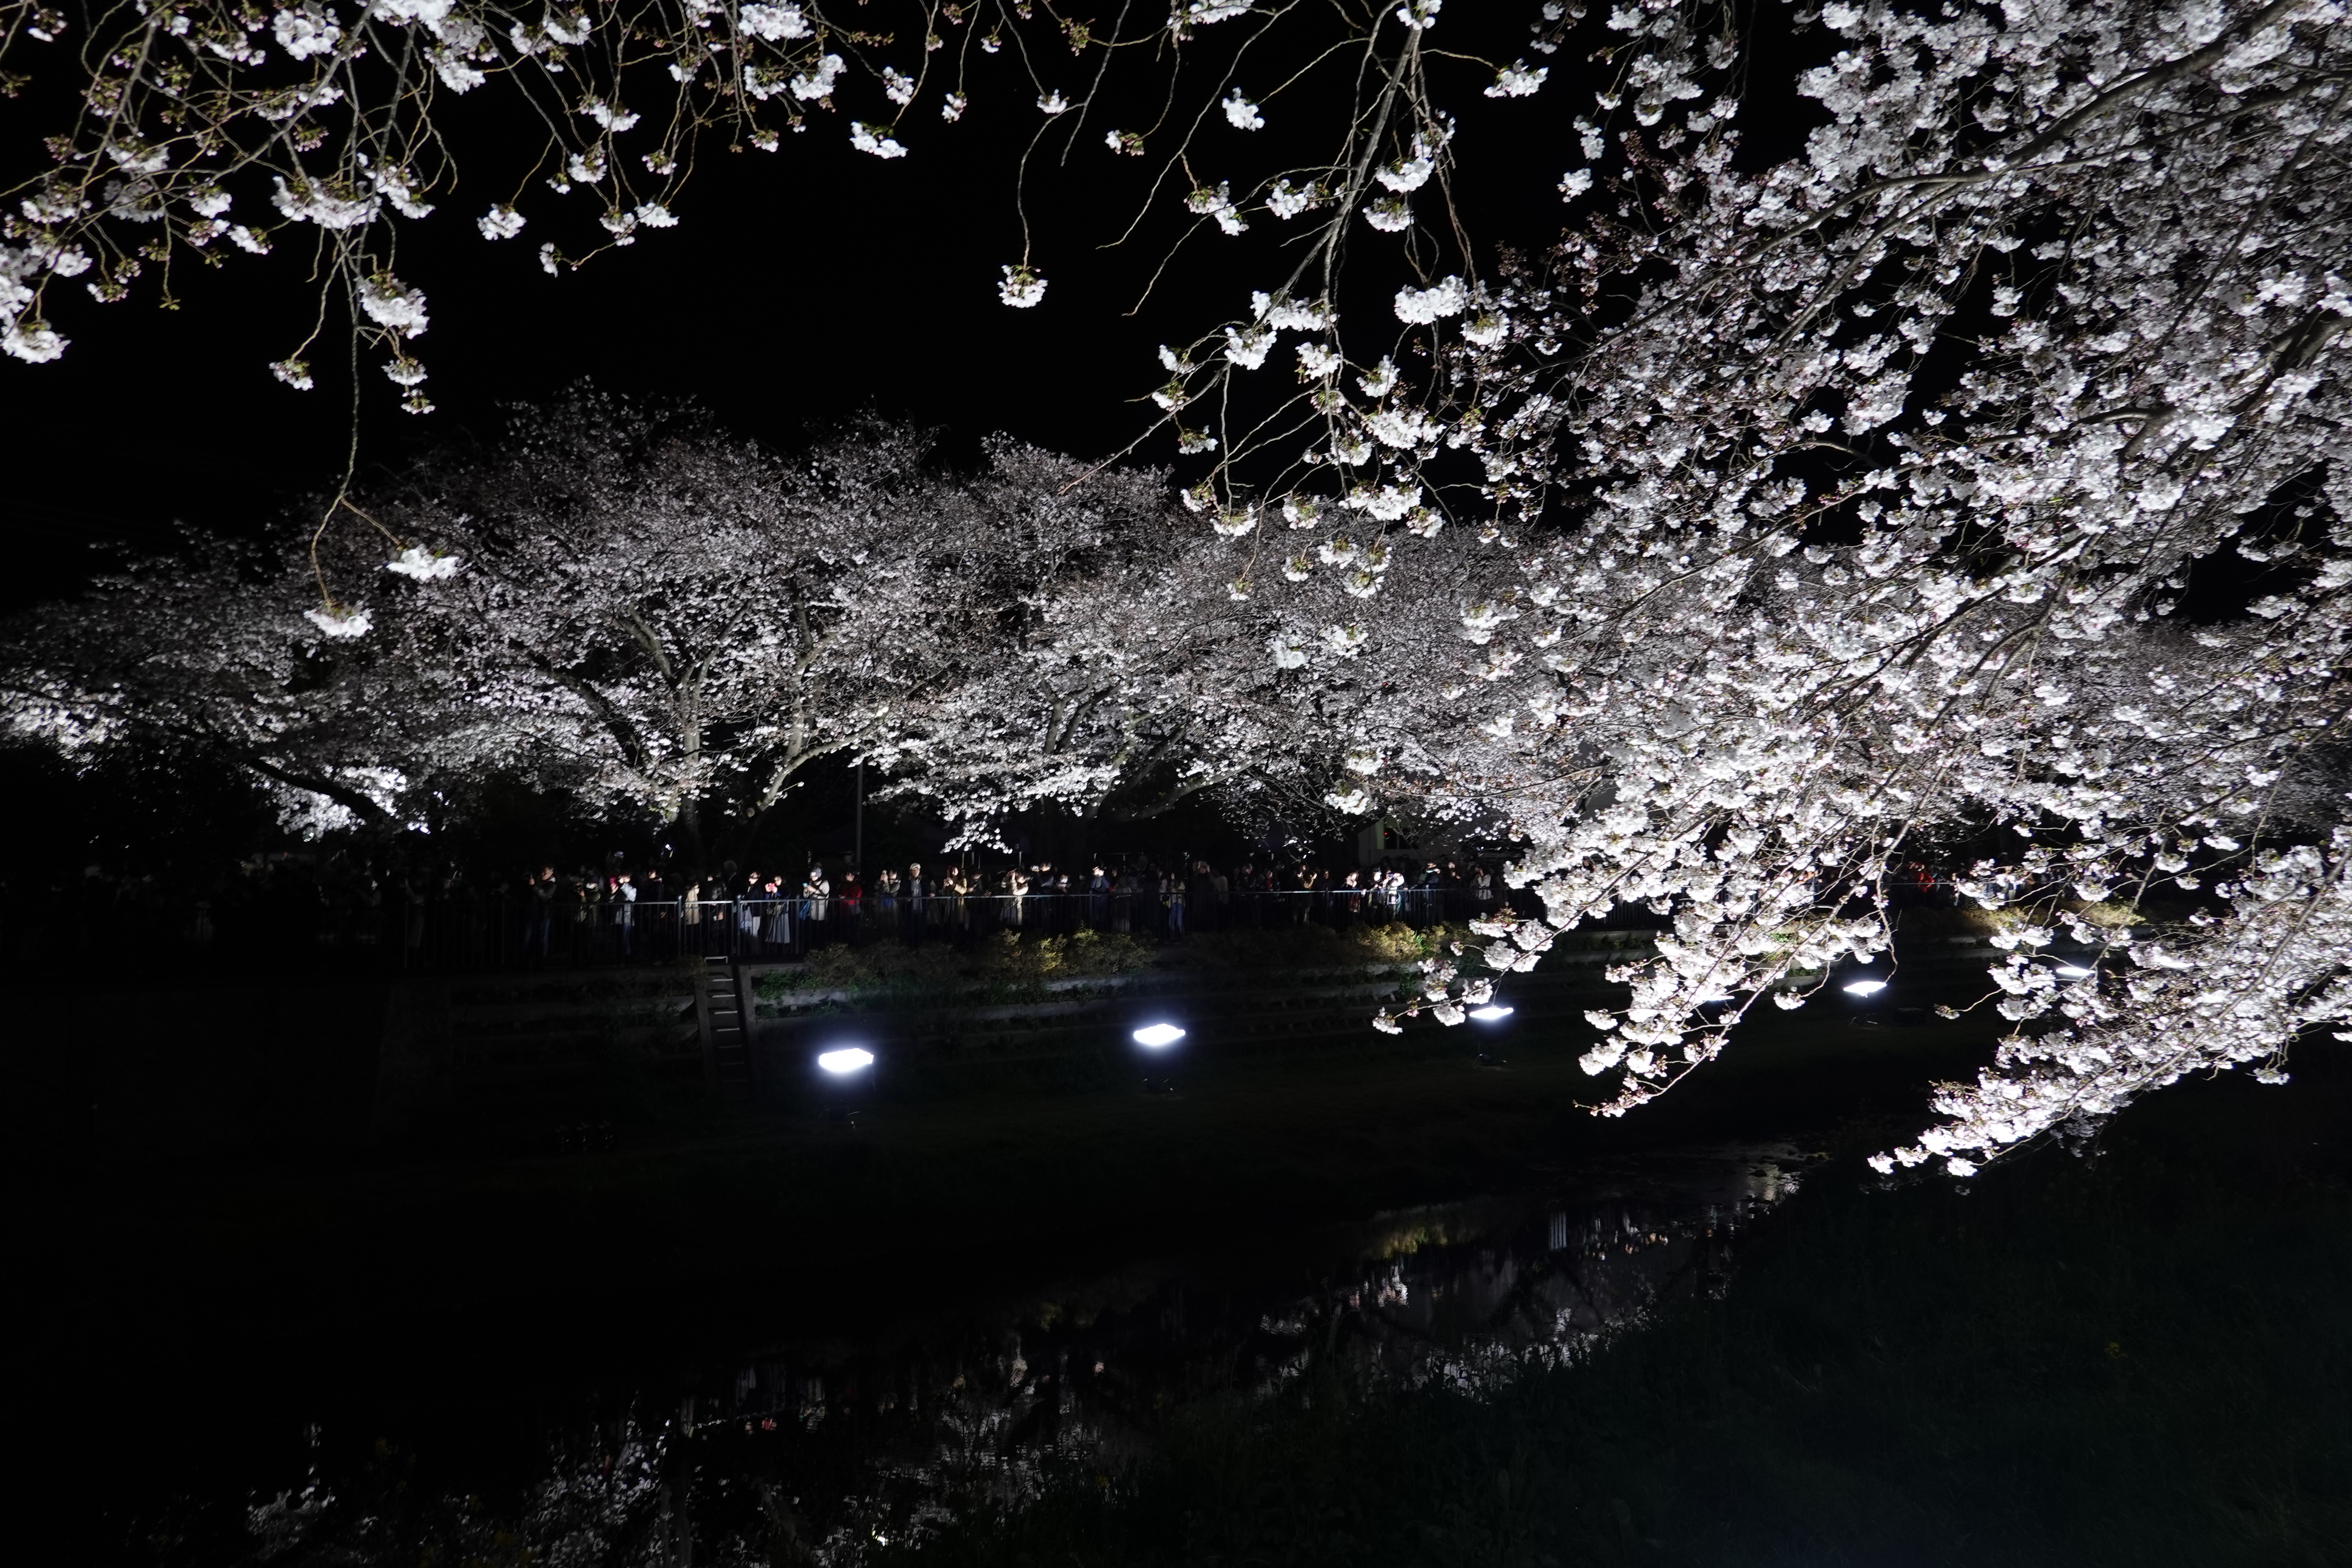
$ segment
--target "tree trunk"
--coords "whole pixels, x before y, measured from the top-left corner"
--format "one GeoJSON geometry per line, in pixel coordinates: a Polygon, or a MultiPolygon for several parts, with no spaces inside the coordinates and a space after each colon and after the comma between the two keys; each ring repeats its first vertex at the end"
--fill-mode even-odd
{"type": "Polygon", "coordinates": [[[698,803],[689,799],[683,802],[673,826],[676,850],[681,864],[698,872],[708,869],[698,803]]]}

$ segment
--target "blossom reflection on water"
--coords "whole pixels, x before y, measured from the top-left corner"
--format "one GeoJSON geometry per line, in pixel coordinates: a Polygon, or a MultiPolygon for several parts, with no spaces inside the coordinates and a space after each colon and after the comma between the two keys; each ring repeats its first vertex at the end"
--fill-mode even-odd
{"type": "Polygon", "coordinates": [[[1392,1388],[1446,1387],[1475,1397],[1526,1372],[1565,1365],[1675,1294],[1718,1292],[1746,1229],[1795,1188],[1802,1156],[1780,1147],[1695,1156],[1676,1167],[1584,1174],[1579,1199],[1487,1199],[1386,1215],[1236,1264],[1233,1259],[1146,1267],[883,1343],[786,1344],[678,1389],[641,1392],[618,1419],[568,1426],[544,1442],[539,1482],[500,1507],[446,1498],[433,1528],[336,1505],[329,1482],[253,1510],[257,1559],[299,1545],[382,1563],[463,1548],[462,1536],[486,1532],[550,1565],[674,1561],[686,1540],[698,1561],[770,1558],[780,1549],[828,1564],[856,1564],[878,1545],[916,1545],[974,1510],[1020,1510],[1060,1486],[1106,1486],[1152,1454],[1166,1415],[1192,1401],[1274,1399],[1311,1374],[1392,1388]]]}

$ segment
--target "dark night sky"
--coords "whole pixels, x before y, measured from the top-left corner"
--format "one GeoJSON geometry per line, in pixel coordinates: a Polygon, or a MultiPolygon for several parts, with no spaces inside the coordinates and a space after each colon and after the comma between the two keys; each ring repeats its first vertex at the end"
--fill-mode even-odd
{"type": "MultiPolygon", "coordinates": [[[[398,273],[430,295],[432,328],[415,343],[440,412],[421,419],[400,413],[371,353],[362,362],[364,458],[380,463],[463,432],[489,433],[500,402],[540,398],[581,375],[631,395],[697,397],[736,430],[779,444],[862,406],[944,427],[961,448],[996,429],[1092,458],[1123,447],[1158,412],[1139,400],[1162,378],[1152,350],[1230,318],[1283,263],[1276,247],[1289,228],[1263,215],[1241,241],[1205,232],[1186,241],[1154,301],[1129,318],[1138,289],[1192,218],[1167,197],[1129,247],[1102,250],[1135,210],[1158,160],[1115,158],[1101,132],[1142,119],[1131,98],[1094,110],[1063,168],[1052,140],[1034,158],[1030,206],[1049,291],[1041,307],[1016,312],[996,301],[998,268],[1020,254],[1012,175],[1021,143],[1042,121],[1006,53],[973,88],[974,107],[960,126],[939,122],[935,96],[919,101],[906,121],[912,156],[885,163],[847,146],[847,121],[884,108],[870,83],[774,155],[709,146],[679,207],[682,224],[554,279],[541,274],[534,252],[541,239],[584,249],[593,208],[539,189],[520,204],[532,225],[514,241],[484,242],[471,222],[510,175],[488,165],[404,238],[398,273]]],[[[320,390],[296,395],[267,374],[308,321],[307,252],[287,229],[274,256],[176,271],[183,310],[159,311],[152,287],[106,309],[79,296],[51,312],[74,346],[47,367],[0,361],[0,426],[12,456],[0,526],[18,568],[0,591],[10,605],[68,589],[91,561],[91,540],[163,546],[173,520],[249,532],[338,468],[349,424],[338,344],[314,351],[320,390]]],[[[1541,242],[1562,216],[1553,184],[1579,158],[1566,121],[1591,105],[1564,49],[1543,94],[1501,105],[1479,97],[1486,72],[1456,67],[1448,92],[1465,120],[1458,149],[1481,241],[1541,242]]],[[[1293,95],[1268,103],[1269,130],[1245,136],[1212,110],[1196,167],[1240,184],[1328,142],[1287,139],[1339,106],[1293,95]]],[[[1350,243],[1365,287],[1344,306],[1360,326],[1399,282],[1395,241],[1360,226],[1350,243]]],[[[1452,47],[1522,54],[1531,5],[1447,19],[1452,47]]],[[[22,105],[0,123],[11,171],[34,142],[22,105]]],[[[479,149],[504,132],[488,102],[469,100],[479,149]]],[[[1082,87],[1076,64],[1039,55],[1041,73],[1082,87]]],[[[1173,442],[1163,433],[1140,457],[1172,462],[1173,442]]],[[[1260,59],[1243,83],[1262,90],[1276,74],[1260,59]]]]}
{"type": "MultiPolygon", "coordinates": [[[[1010,180],[986,155],[880,162],[851,151],[828,124],[774,155],[710,152],[681,205],[682,224],[553,279],[539,270],[536,242],[581,237],[559,220],[589,217],[542,191],[523,237],[493,246],[472,231],[473,210],[488,203],[461,193],[421,226],[398,270],[430,295],[433,326],[413,347],[429,366],[438,413],[420,419],[400,413],[370,353],[362,361],[364,455],[380,461],[459,433],[494,428],[499,402],[540,397],[583,374],[631,395],[697,397],[745,434],[788,442],[803,426],[867,405],[974,433],[999,426],[1075,448],[1097,448],[1126,434],[1125,414],[1098,389],[1148,390],[1155,336],[1085,300],[1076,257],[1035,311],[1005,310],[994,299],[995,267],[1012,257],[1010,180]]],[[[13,547],[56,576],[92,532],[159,539],[169,518],[242,529],[339,467],[348,429],[348,393],[331,338],[314,352],[320,388],[305,395],[278,385],[265,366],[297,341],[305,318],[304,258],[279,253],[178,279],[186,307],[163,313],[147,299],[100,310],[84,299],[56,313],[74,346],[54,365],[0,364],[0,422],[18,457],[0,516],[13,547]]]]}

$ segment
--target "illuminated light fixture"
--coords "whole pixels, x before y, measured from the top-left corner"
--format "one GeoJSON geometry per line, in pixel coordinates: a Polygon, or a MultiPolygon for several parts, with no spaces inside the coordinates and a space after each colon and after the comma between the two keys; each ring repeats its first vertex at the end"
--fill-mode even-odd
{"type": "Polygon", "coordinates": [[[2090,969],[2075,965],[2059,965],[2054,972],[2061,978],[2073,980],[2089,977],[2095,972],[2090,969]]]}
{"type": "Polygon", "coordinates": [[[836,1075],[845,1075],[871,1066],[876,1058],[871,1052],[861,1047],[847,1047],[824,1052],[817,1057],[817,1065],[826,1072],[836,1075]]]}
{"type": "Polygon", "coordinates": [[[1167,1047],[1185,1037],[1187,1031],[1172,1024],[1163,1022],[1150,1025],[1134,1030],[1131,1037],[1138,1044],[1149,1048],[1156,1049],[1167,1047]]]}
{"type": "Polygon", "coordinates": [[[1845,984],[1843,988],[1847,994],[1862,996],[1872,995],[1885,989],[1887,982],[1875,980],[1861,980],[1845,984]]]}
{"type": "Polygon", "coordinates": [[[1468,1015],[1471,1018],[1486,1022],[1493,1022],[1512,1015],[1516,1009],[1507,1005],[1497,1004],[1489,1004],[1472,1010],[1468,1015]]]}

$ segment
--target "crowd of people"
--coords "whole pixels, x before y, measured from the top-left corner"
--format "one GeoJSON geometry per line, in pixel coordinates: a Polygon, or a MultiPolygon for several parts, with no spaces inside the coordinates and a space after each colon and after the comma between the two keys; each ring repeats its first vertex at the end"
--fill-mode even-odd
{"type": "Polygon", "coordinates": [[[1371,866],[1325,867],[1292,857],[1224,864],[1186,854],[989,866],[964,859],[885,867],[865,876],[841,859],[814,858],[794,873],[727,864],[705,873],[658,861],[631,866],[620,857],[566,871],[551,863],[517,874],[484,874],[460,865],[399,862],[343,854],[261,856],[197,889],[144,872],[110,874],[93,865],[76,886],[38,901],[5,900],[10,911],[47,910],[40,921],[12,921],[6,946],[18,958],[120,951],[126,941],[151,953],[341,954],[362,963],[425,969],[657,960],[700,954],[775,959],[833,942],[968,943],[1002,931],[1053,936],[1087,931],[1179,942],[1193,931],[1288,926],[1461,921],[1507,901],[1498,863],[1467,857],[1386,860],[1371,866]]]}
{"type": "Polygon", "coordinates": [[[1175,856],[1165,862],[1138,856],[1063,868],[1046,861],[992,868],[960,861],[882,868],[868,878],[852,867],[815,860],[800,875],[725,866],[711,874],[613,871],[566,876],[547,866],[528,879],[520,954],[533,960],[580,948],[583,936],[615,957],[664,956],[680,952],[778,958],[833,942],[970,942],[1002,931],[1046,936],[1088,931],[1180,941],[1192,931],[1402,921],[1415,924],[1462,919],[1496,907],[1504,891],[1496,867],[1477,861],[1433,860],[1335,869],[1290,861],[1278,868],[1246,859],[1227,870],[1199,858],[1175,856]]]}
{"type": "MultiPolygon", "coordinates": [[[[723,866],[704,873],[657,861],[632,868],[622,856],[565,872],[551,863],[522,873],[486,876],[460,865],[402,863],[342,854],[262,856],[196,890],[145,871],[110,874],[92,865],[71,889],[48,889],[45,899],[0,898],[0,950],[18,960],[118,951],[340,954],[362,963],[427,970],[658,960],[699,955],[779,959],[834,942],[968,943],[1002,931],[1053,936],[1087,931],[1178,942],[1195,931],[1462,921],[1512,903],[1498,860],[1474,857],[1390,858],[1370,865],[1334,868],[1291,856],[1221,866],[1192,854],[989,866],[964,859],[889,866],[865,876],[841,859],[812,858],[799,873],[723,866]]],[[[1915,858],[1889,878],[1890,901],[1903,907],[1951,901],[1949,879],[1915,858]]]]}
{"type": "Polygon", "coordinates": [[[1415,924],[1465,918],[1496,907],[1504,893],[1497,868],[1477,860],[1396,861],[1340,870],[1294,860],[1263,867],[1248,858],[1225,870],[1202,858],[1177,855],[1165,863],[1142,856],[1060,868],[1048,861],[990,868],[961,863],[884,868],[869,878],[818,861],[801,877],[733,871],[691,882],[679,896],[679,921],[689,935],[716,918],[731,921],[731,952],[765,953],[838,941],[966,942],[1001,930],[1058,935],[1084,930],[1176,940],[1193,931],[1402,921],[1415,924]]]}

